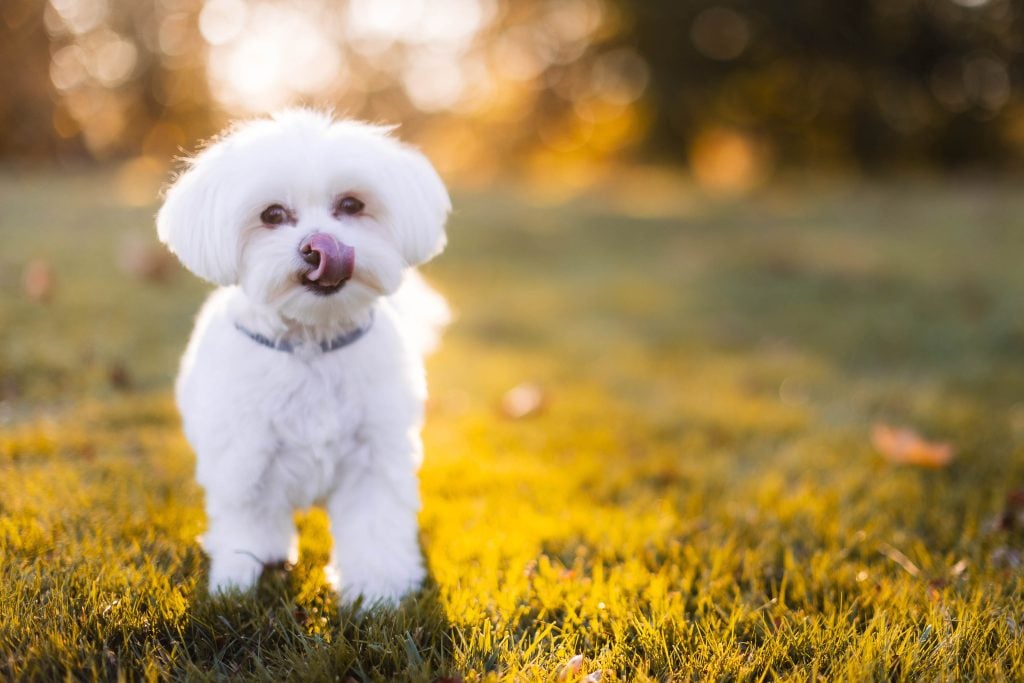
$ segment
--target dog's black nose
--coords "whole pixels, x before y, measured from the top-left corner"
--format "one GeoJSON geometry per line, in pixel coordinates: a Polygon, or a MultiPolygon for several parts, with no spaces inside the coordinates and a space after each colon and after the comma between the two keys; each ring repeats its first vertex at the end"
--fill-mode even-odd
{"type": "Polygon", "coordinates": [[[301,250],[302,257],[305,262],[315,267],[319,265],[320,259],[320,251],[314,249],[308,244],[304,244],[301,250]]]}

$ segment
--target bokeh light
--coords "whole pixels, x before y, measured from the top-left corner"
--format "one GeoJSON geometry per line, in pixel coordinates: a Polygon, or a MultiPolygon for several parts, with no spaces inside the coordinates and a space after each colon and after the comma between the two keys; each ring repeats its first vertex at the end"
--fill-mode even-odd
{"type": "Polygon", "coordinates": [[[502,175],[550,173],[549,182],[572,186],[607,173],[608,164],[651,162],[687,166],[704,187],[757,187],[778,168],[822,162],[868,169],[906,163],[951,165],[1024,161],[1024,138],[1018,82],[1024,66],[1024,9],[1000,0],[871,0],[858,13],[837,4],[812,15],[786,3],[760,4],[748,0],[675,3],[661,0],[209,0],[18,0],[0,9],[0,24],[27,36],[23,26],[37,26],[43,41],[21,43],[46,63],[42,86],[8,66],[3,83],[15,93],[0,109],[8,128],[3,148],[30,148],[14,130],[30,130],[40,142],[31,148],[79,158],[131,160],[139,156],[168,159],[221,129],[228,121],[298,104],[332,109],[339,114],[402,126],[402,136],[432,151],[450,181],[476,183],[502,175]],[[43,113],[35,119],[18,114],[28,106],[43,113]]]}
{"type": "Polygon", "coordinates": [[[339,89],[347,83],[347,65],[340,51],[325,30],[323,11],[312,12],[305,8],[281,3],[263,3],[248,8],[237,0],[210,0],[200,15],[200,31],[210,44],[208,74],[211,90],[218,102],[230,111],[243,114],[264,112],[290,104],[299,96],[313,96],[329,88],[339,89]]]}
{"type": "Polygon", "coordinates": [[[61,137],[81,139],[90,153],[98,158],[141,153],[148,158],[187,142],[197,126],[207,135],[232,117],[256,115],[296,103],[331,108],[344,114],[405,126],[404,135],[439,153],[442,170],[478,179],[490,176],[511,159],[528,159],[530,150],[590,159],[612,154],[640,140],[642,130],[641,101],[650,81],[649,67],[635,48],[601,44],[601,34],[614,35],[613,13],[603,0],[576,0],[514,4],[490,0],[354,0],[342,3],[326,0],[219,0],[130,3],[126,0],[48,0],[46,25],[53,41],[49,80],[60,98],[53,124],[61,137]],[[520,125],[528,118],[536,119],[537,133],[520,125]],[[132,32],[119,32],[126,17],[131,19],[132,32]]]}
{"type": "Polygon", "coordinates": [[[702,186],[715,193],[734,193],[748,190],[765,181],[771,172],[771,153],[765,144],[752,136],[737,130],[715,127],[699,133],[690,150],[690,159],[695,179],[702,186]]]}
{"type": "Polygon", "coordinates": [[[694,45],[701,54],[714,60],[725,61],[736,59],[746,50],[751,39],[751,27],[747,18],[735,10],[722,6],[713,6],[699,13],[693,22],[690,35],[694,45]]]}

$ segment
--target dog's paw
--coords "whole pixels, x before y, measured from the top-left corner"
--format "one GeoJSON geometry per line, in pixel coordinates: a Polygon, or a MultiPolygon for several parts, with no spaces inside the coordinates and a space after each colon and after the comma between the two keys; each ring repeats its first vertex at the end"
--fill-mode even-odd
{"type": "Polygon", "coordinates": [[[227,553],[211,557],[209,576],[209,592],[213,595],[222,595],[235,591],[248,591],[255,585],[259,578],[263,568],[263,563],[253,556],[243,553],[227,553]]]}
{"type": "Polygon", "coordinates": [[[344,607],[359,603],[362,609],[368,609],[376,606],[395,607],[406,596],[418,590],[422,585],[426,577],[426,573],[421,563],[417,563],[414,567],[398,568],[393,572],[362,577],[341,577],[340,586],[340,602],[344,607]]]}

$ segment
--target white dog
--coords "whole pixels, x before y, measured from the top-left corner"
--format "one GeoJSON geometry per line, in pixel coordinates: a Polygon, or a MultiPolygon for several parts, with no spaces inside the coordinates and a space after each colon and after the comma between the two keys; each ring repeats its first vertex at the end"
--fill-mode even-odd
{"type": "Polygon", "coordinates": [[[450,202],[441,179],[423,155],[391,138],[388,130],[304,110],[295,110],[236,127],[196,156],[168,190],[156,222],[159,237],[193,273],[220,286],[202,308],[182,364],[175,391],[186,435],[197,455],[197,479],[205,491],[208,528],[202,542],[210,558],[210,591],[252,587],[265,563],[297,559],[293,510],[319,503],[326,505],[335,541],[329,574],[339,579],[343,599],[394,602],[421,583],[425,574],[418,538],[418,469],[422,452],[420,433],[426,389],[422,355],[445,321],[445,302],[410,269],[442,251],[450,202]]]}

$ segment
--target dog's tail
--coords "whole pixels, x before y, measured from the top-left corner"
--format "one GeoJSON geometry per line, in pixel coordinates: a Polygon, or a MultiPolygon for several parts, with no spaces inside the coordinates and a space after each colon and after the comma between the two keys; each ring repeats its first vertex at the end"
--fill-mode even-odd
{"type": "Polygon", "coordinates": [[[438,347],[442,331],[452,319],[452,312],[443,296],[429,285],[417,271],[411,269],[406,272],[402,285],[389,299],[391,305],[395,308],[404,324],[408,335],[414,344],[424,355],[428,355],[438,347]]]}

